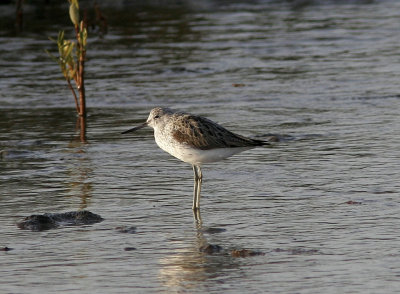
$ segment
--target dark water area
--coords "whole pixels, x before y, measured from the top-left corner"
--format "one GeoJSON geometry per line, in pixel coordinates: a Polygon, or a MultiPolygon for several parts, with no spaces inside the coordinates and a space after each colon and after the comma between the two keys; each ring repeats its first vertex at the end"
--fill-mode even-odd
{"type": "MultiPolygon", "coordinates": [[[[24,5],[23,31],[15,33],[13,5],[0,5],[0,250],[0,293],[188,293],[397,293],[400,286],[399,249],[400,202],[399,197],[400,120],[399,61],[400,2],[396,1],[232,1],[126,2],[100,3],[103,15],[107,17],[108,33],[102,34],[94,22],[89,31],[86,78],[88,112],[86,142],[80,140],[73,98],[55,62],[45,53],[46,49],[56,53],[56,46],[48,37],[55,37],[60,29],[73,38],[66,5],[31,3],[24,5]],[[201,222],[196,222],[192,212],[193,173],[190,165],[180,162],[158,148],[149,129],[125,136],[120,133],[147,119],[151,107],[166,106],[203,115],[240,134],[266,140],[274,133],[280,140],[267,147],[252,149],[221,162],[205,165],[203,171],[201,222]],[[103,222],[81,226],[63,226],[40,232],[19,229],[16,224],[29,215],[75,211],[88,210],[103,217],[103,222]]],[[[88,9],[88,19],[95,19],[90,2],[82,2],[88,9]]]]}

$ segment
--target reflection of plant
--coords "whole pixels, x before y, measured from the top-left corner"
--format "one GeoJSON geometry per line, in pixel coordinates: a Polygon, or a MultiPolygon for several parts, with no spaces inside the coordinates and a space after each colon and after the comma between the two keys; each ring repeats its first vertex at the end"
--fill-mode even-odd
{"type": "Polygon", "coordinates": [[[81,116],[86,116],[85,90],[84,83],[84,65],[86,53],[87,37],[87,25],[85,20],[79,21],[79,5],[78,0],[67,0],[70,2],[69,13],[72,23],[74,24],[77,42],[64,39],[64,31],[60,31],[58,35],[58,39],[53,41],[57,43],[59,54],[59,58],[53,57],[60,65],[61,71],[67,82],[69,87],[73,94],[75,100],[77,113],[81,116]],[[75,89],[70,81],[74,79],[75,85],[75,89]],[[76,89],[79,93],[79,101],[76,93],[76,89]]]}

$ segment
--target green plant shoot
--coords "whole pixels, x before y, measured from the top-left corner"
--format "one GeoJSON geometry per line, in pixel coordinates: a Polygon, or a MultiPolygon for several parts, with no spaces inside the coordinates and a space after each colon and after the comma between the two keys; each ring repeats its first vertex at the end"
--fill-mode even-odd
{"type": "Polygon", "coordinates": [[[86,116],[85,90],[84,83],[84,65],[86,53],[87,37],[87,30],[85,21],[83,20],[79,22],[79,5],[78,0],[69,0],[70,3],[69,12],[71,20],[74,25],[77,42],[66,40],[64,35],[64,31],[59,31],[58,38],[56,41],[50,38],[57,43],[59,56],[58,58],[55,57],[48,52],[48,54],[56,60],[60,66],[63,75],[67,82],[69,87],[73,94],[76,105],[76,109],[80,117],[81,116],[86,116]],[[76,87],[73,87],[71,81],[74,81],[76,87]],[[79,94],[79,102],[76,92],[77,90],[79,94]]]}

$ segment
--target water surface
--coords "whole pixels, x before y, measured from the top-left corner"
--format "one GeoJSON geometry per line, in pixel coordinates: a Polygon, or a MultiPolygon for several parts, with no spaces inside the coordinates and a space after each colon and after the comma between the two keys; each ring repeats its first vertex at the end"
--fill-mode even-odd
{"type": "Polygon", "coordinates": [[[18,35],[13,34],[12,20],[3,20],[0,35],[0,176],[1,186],[0,247],[11,247],[12,251],[0,252],[1,293],[36,293],[65,291],[71,293],[397,293],[399,286],[399,233],[398,164],[400,139],[398,129],[400,121],[398,36],[400,5],[397,1],[265,1],[227,3],[209,1],[199,5],[188,2],[181,4],[103,8],[109,23],[109,32],[101,38],[93,30],[90,35],[87,66],[87,142],[80,142],[72,96],[62,80],[57,65],[45,54],[44,49],[56,50],[47,36],[55,36],[60,29],[69,30],[68,17],[62,18],[65,7],[48,7],[44,10],[26,9],[25,30],[18,35]],[[119,133],[145,120],[151,107],[161,105],[204,115],[238,133],[265,140],[275,133],[281,140],[268,147],[253,149],[222,162],[203,166],[202,224],[194,221],[191,209],[193,177],[191,167],[171,157],[156,146],[150,128],[128,136],[119,133]],[[80,227],[66,227],[40,232],[20,231],[15,224],[26,215],[87,209],[106,219],[98,224],[80,227]],[[244,248],[265,254],[252,257],[232,257],[231,250],[244,248]],[[204,244],[220,245],[224,250],[211,254],[201,252],[204,244]],[[136,227],[136,233],[121,233],[116,227],[136,227]]]}

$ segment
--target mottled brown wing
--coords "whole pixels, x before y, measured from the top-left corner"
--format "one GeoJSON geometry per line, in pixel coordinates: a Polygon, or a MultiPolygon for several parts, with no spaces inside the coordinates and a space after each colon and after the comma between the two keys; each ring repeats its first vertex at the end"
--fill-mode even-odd
{"type": "Polygon", "coordinates": [[[179,123],[174,123],[174,128],[172,134],[175,140],[181,143],[183,143],[195,148],[205,150],[217,148],[223,148],[246,147],[258,146],[267,144],[267,143],[259,140],[255,140],[238,135],[231,132],[219,125],[206,118],[188,114],[181,115],[178,116],[179,123]]]}

